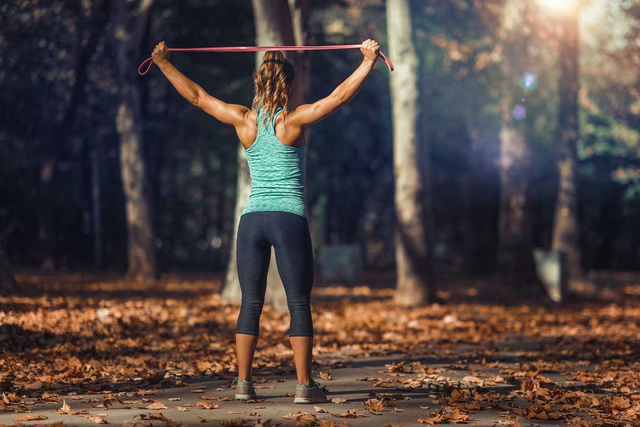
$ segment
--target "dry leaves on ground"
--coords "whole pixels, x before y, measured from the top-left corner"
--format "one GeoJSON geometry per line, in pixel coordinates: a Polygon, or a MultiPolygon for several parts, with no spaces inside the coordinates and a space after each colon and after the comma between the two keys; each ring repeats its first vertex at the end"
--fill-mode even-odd
{"type": "MultiPolygon", "coordinates": [[[[559,306],[533,302],[502,305],[474,297],[468,288],[484,286],[481,282],[467,283],[450,282],[440,295],[447,303],[408,310],[393,303],[393,289],[322,287],[314,288],[315,355],[342,352],[342,360],[331,367],[344,367],[349,359],[396,354],[434,359],[450,359],[451,368],[469,372],[461,381],[452,381],[447,371],[411,361],[388,364],[379,377],[359,378],[378,390],[435,393],[436,398],[425,398],[419,406],[429,407],[421,418],[456,422],[488,407],[500,408],[506,419],[569,420],[578,426],[587,416],[603,426],[633,424],[640,415],[640,341],[640,303],[635,285],[604,288],[597,298],[578,300],[559,306]],[[506,393],[491,391],[497,386],[504,386],[506,393]]],[[[234,332],[239,304],[222,301],[219,295],[220,280],[186,280],[177,276],[166,276],[151,290],[135,282],[84,275],[41,276],[26,273],[17,278],[24,288],[0,299],[0,410],[21,413],[37,403],[57,403],[59,414],[88,415],[72,408],[60,396],[102,389],[97,406],[107,409],[115,405],[140,405],[152,410],[165,409],[149,399],[161,387],[184,386],[184,377],[197,376],[226,379],[235,371],[234,332]]],[[[255,361],[261,387],[273,387],[266,376],[294,373],[291,350],[286,341],[289,315],[265,307],[261,323],[263,330],[255,361]]],[[[202,408],[214,409],[225,400],[196,387],[202,408]]],[[[365,413],[395,414],[371,399],[364,407],[365,413]]],[[[323,369],[325,382],[334,376],[323,369]]],[[[358,412],[338,411],[349,418],[358,412]]]]}

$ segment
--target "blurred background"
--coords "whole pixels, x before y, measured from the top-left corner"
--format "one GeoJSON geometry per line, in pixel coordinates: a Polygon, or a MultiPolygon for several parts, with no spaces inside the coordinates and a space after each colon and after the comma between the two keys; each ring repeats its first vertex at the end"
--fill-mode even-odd
{"type": "MultiPolygon", "coordinates": [[[[233,278],[234,225],[243,184],[244,163],[234,129],[220,123],[182,99],[156,67],[144,78],[135,70],[161,39],[170,47],[270,45],[262,29],[275,27],[283,44],[351,44],[374,38],[398,68],[391,74],[380,60],[356,98],[336,113],[310,129],[307,151],[307,199],[319,280],[334,278],[356,282],[362,277],[386,277],[391,288],[409,274],[430,285],[448,277],[522,279],[532,270],[534,249],[563,254],[571,278],[584,278],[597,271],[639,271],[640,263],[640,2],[633,0],[429,0],[400,1],[364,0],[277,1],[161,0],[11,0],[0,4],[0,255],[4,272],[113,272],[152,277],[171,272],[205,272],[233,278]],[[413,200],[395,186],[410,170],[415,172],[413,200]],[[413,266],[399,275],[396,265],[407,257],[413,266]],[[397,234],[403,228],[412,230],[409,243],[397,234]]],[[[251,106],[256,54],[173,53],[171,59],[178,69],[223,101],[251,106]]],[[[312,102],[330,94],[362,61],[358,50],[293,53],[301,76],[308,70],[303,102],[312,102]]]]}

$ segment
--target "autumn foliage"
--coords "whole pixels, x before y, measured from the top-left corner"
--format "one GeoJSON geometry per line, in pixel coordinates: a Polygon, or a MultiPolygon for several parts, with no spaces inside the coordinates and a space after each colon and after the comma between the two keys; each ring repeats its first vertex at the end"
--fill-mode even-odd
{"type": "MultiPolygon", "coordinates": [[[[330,392],[338,368],[348,367],[352,360],[387,355],[398,355],[402,360],[384,367],[377,376],[357,379],[373,391],[357,408],[348,407],[335,396],[332,407],[284,414],[283,419],[314,425],[319,415],[329,415],[337,421],[401,412],[404,401],[417,391],[427,391],[430,396],[419,403],[425,414],[417,422],[428,424],[461,423],[473,420],[473,414],[491,408],[500,410],[503,425],[517,425],[515,420],[553,420],[582,425],[633,425],[640,412],[640,342],[640,305],[637,286],[604,287],[596,297],[577,300],[563,307],[538,304],[501,305],[481,300],[476,290],[463,283],[451,283],[447,292],[440,292],[443,303],[409,311],[393,304],[391,289],[318,287],[314,290],[315,350],[320,379],[330,392]]],[[[153,398],[158,388],[184,387],[189,378],[233,379],[235,366],[233,335],[239,305],[220,301],[218,279],[183,279],[167,276],[152,291],[129,281],[70,275],[50,277],[22,274],[23,291],[0,297],[0,410],[16,413],[16,422],[28,421],[30,406],[41,402],[57,402],[60,413],[102,421],[94,415],[72,409],[74,404],[62,396],[86,394],[101,408],[126,405],[145,409],[148,419],[162,420],[165,404],[153,398]]],[[[261,325],[262,333],[255,364],[256,388],[270,388],[278,376],[293,374],[292,353],[286,339],[289,315],[265,307],[261,325]]],[[[194,407],[204,409],[224,408],[226,399],[208,390],[195,390],[202,394],[194,407]]],[[[255,417],[260,409],[251,409],[255,417]]]]}

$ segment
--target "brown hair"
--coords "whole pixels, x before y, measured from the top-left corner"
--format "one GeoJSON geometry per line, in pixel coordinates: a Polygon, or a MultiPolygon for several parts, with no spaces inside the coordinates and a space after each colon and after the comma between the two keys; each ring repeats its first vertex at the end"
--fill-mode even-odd
{"type": "Polygon", "coordinates": [[[263,62],[253,75],[253,79],[255,88],[255,94],[252,105],[252,109],[256,110],[262,108],[266,114],[263,114],[264,124],[269,123],[278,107],[282,107],[285,111],[293,91],[293,82],[295,78],[295,67],[292,62],[285,58],[282,51],[266,51],[263,58],[263,62]]]}

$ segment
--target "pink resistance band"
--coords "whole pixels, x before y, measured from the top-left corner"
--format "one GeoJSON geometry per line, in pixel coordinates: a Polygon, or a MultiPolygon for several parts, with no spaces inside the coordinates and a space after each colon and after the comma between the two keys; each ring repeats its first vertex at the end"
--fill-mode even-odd
{"type": "MultiPolygon", "coordinates": [[[[228,47],[215,47],[193,48],[169,48],[168,51],[173,52],[251,52],[272,50],[289,51],[325,50],[354,49],[360,49],[362,44],[353,44],[351,45],[338,45],[316,46],[250,46],[228,47]]],[[[142,62],[137,72],[144,76],[149,72],[154,63],[151,57],[142,62]],[[143,66],[148,63],[146,70],[142,71],[143,66]]],[[[378,55],[383,59],[390,71],[394,70],[392,62],[379,50],[378,55]]]]}

